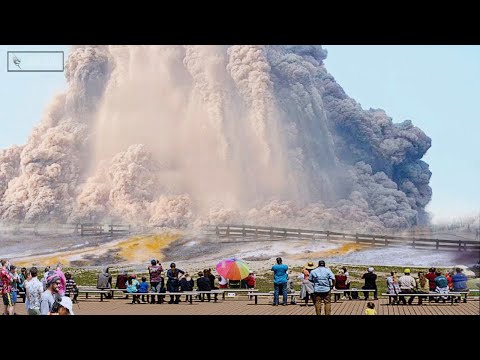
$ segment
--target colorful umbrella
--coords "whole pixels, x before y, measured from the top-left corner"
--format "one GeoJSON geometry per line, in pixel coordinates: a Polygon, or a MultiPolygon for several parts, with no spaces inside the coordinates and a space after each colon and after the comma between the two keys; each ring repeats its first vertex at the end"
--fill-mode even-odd
{"type": "Polygon", "coordinates": [[[227,279],[234,280],[240,280],[245,278],[249,276],[250,271],[246,263],[239,259],[232,258],[222,260],[216,265],[216,269],[217,273],[227,279]]]}

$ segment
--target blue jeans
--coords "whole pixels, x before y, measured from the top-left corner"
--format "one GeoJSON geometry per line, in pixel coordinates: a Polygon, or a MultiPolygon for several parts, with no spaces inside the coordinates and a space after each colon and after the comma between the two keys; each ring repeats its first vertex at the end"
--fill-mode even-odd
{"type": "Polygon", "coordinates": [[[286,283],[283,283],[279,284],[274,284],[274,299],[273,303],[274,305],[278,305],[279,301],[279,293],[281,290],[283,297],[283,304],[287,304],[288,299],[287,298],[287,288],[286,283]]]}

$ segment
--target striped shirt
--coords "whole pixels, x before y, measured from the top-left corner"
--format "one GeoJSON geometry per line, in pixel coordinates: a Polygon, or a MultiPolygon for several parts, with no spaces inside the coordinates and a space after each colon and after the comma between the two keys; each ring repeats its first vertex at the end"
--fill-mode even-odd
{"type": "Polygon", "coordinates": [[[66,293],[74,293],[77,286],[76,282],[71,278],[67,280],[66,281],[66,293]]]}

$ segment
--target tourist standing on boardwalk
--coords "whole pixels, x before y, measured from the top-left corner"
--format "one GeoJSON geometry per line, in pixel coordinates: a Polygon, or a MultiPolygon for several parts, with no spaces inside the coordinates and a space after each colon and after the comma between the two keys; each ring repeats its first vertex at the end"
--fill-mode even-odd
{"type": "MultiPolygon", "coordinates": [[[[180,283],[179,282],[179,274],[185,275],[184,271],[176,268],[176,264],[171,262],[170,267],[170,268],[167,272],[167,288],[168,292],[179,292],[180,283]]],[[[180,295],[175,295],[175,301],[173,295],[170,295],[170,299],[169,304],[174,304],[172,303],[178,304],[180,301],[180,295]]]]}
{"type": "Polygon", "coordinates": [[[45,267],[43,277],[41,281],[43,286],[43,287],[44,292],[47,288],[47,279],[48,273],[50,270],[50,266],[46,266],[48,267],[45,267]]]}
{"type": "MultiPolygon", "coordinates": [[[[365,283],[362,289],[367,290],[375,290],[374,293],[374,300],[378,300],[378,295],[376,282],[377,276],[374,272],[374,268],[370,266],[367,270],[367,273],[363,274],[361,278],[365,280],[365,283]]],[[[368,300],[369,294],[369,292],[364,292],[364,300],[368,300]]]]}
{"type": "MultiPolygon", "coordinates": [[[[158,263],[157,265],[157,260],[153,259],[151,261],[151,266],[148,266],[149,276],[150,274],[150,280],[151,292],[157,292],[157,293],[161,292],[161,288],[163,287],[161,274],[163,270],[162,264],[158,263]]],[[[151,295],[151,304],[155,303],[155,295],[151,295]]],[[[160,295],[157,295],[157,304],[161,303],[160,299],[160,295]]]]}
{"type": "Polygon", "coordinates": [[[3,300],[5,306],[3,314],[6,315],[13,315],[13,305],[11,293],[12,288],[11,287],[12,277],[7,267],[9,264],[8,260],[1,260],[2,269],[0,271],[0,279],[2,283],[2,288],[1,292],[3,300]]]}
{"type": "Polygon", "coordinates": [[[15,267],[12,263],[10,266],[10,274],[12,278],[11,287],[11,293],[10,291],[11,296],[13,309],[12,312],[15,316],[16,314],[15,308],[16,306],[18,294],[18,290],[19,276],[16,270],[16,265],[15,267]]]}
{"type": "Polygon", "coordinates": [[[282,305],[288,305],[287,286],[287,276],[288,266],[283,264],[282,263],[282,258],[277,256],[276,260],[277,264],[270,269],[274,272],[274,297],[273,306],[278,306],[279,302],[279,292],[282,291],[283,301],[282,305]]]}
{"type": "Polygon", "coordinates": [[[54,271],[49,271],[46,276],[46,280],[47,290],[44,291],[41,297],[40,308],[41,315],[48,315],[52,311],[52,307],[55,302],[55,296],[59,296],[57,290],[61,283],[60,278],[54,271]]]}
{"type": "MultiPolygon", "coordinates": [[[[346,267],[342,267],[343,272],[344,270],[344,274],[346,277],[346,282],[345,280],[346,288],[346,289],[350,289],[351,280],[348,272],[346,267]]],[[[348,291],[344,292],[344,296],[349,299],[351,299],[351,297],[350,292],[346,292],[348,291]]]]}
{"type": "MultiPolygon", "coordinates": [[[[24,267],[22,267],[19,276],[19,281],[17,285],[20,292],[25,292],[25,286],[24,288],[25,282],[26,278],[27,280],[28,274],[27,269],[24,267]]],[[[26,301],[26,295],[24,294],[22,295],[21,295],[24,301],[24,304],[26,301]]]]}
{"type": "Polygon", "coordinates": [[[314,287],[313,283],[309,280],[308,279],[312,270],[315,269],[314,263],[310,260],[305,267],[302,272],[303,273],[303,277],[301,285],[300,294],[300,298],[304,300],[305,302],[305,306],[308,306],[308,302],[311,297],[312,303],[313,306],[315,302],[314,297],[314,287]]]}
{"type": "Polygon", "coordinates": [[[64,296],[66,289],[66,279],[65,275],[62,270],[62,266],[61,264],[57,264],[55,271],[55,272],[60,279],[60,285],[58,288],[58,292],[60,296],[64,296]]]}
{"type": "Polygon", "coordinates": [[[28,315],[40,315],[40,307],[41,299],[43,291],[43,284],[38,279],[37,274],[38,276],[38,271],[36,267],[32,267],[30,270],[31,279],[26,278],[25,285],[26,299],[28,315]]]}
{"type": "Polygon", "coordinates": [[[326,305],[325,306],[325,315],[331,315],[331,290],[335,285],[335,277],[333,273],[330,269],[325,267],[325,261],[320,260],[318,264],[319,266],[315,269],[310,272],[309,279],[314,285],[314,289],[315,309],[317,315],[321,315],[322,311],[322,304],[326,305]]]}

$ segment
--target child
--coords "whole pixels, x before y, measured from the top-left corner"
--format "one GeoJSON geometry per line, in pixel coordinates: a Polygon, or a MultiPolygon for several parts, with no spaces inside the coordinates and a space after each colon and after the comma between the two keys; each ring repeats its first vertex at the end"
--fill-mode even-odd
{"type": "Polygon", "coordinates": [[[78,287],[70,272],[66,272],[65,274],[66,282],[66,289],[65,296],[69,296],[73,293],[73,303],[77,303],[79,301],[77,300],[78,294],[78,287]]]}
{"type": "MultiPolygon", "coordinates": [[[[136,279],[136,275],[135,274],[131,274],[128,278],[127,283],[127,292],[133,294],[138,292],[139,283],[136,279]]],[[[133,295],[133,297],[132,304],[139,303],[140,303],[139,296],[135,295],[133,295]]]]}
{"type": "MultiPolygon", "coordinates": [[[[145,276],[142,277],[142,281],[139,285],[138,292],[144,294],[144,293],[148,293],[149,287],[149,285],[147,281],[145,276]]],[[[147,301],[145,301],[145,295],[142,295],[142,302],[148,302],[148,294],[147,297],[147,301]]]]}
{"type": "Polygon", "coordinates": [[[367,304],[367,308],[365,310],[365,314],[368,315],[376,315],[377,313],[375,309],[375,304],[372,302],[368,302],[367,304]]]}

